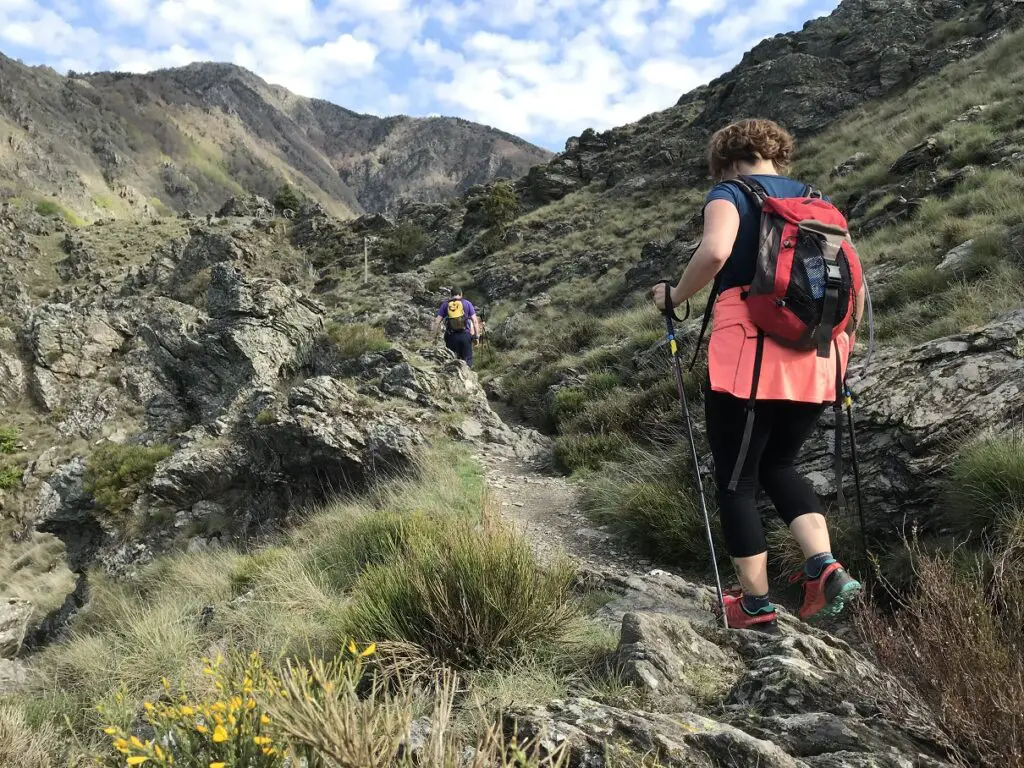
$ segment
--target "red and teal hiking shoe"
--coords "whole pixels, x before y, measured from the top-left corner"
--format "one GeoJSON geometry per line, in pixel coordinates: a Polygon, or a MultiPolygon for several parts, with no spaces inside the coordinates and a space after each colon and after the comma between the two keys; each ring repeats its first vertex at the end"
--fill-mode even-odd
{"type": "Polygon", "coordinates": [[[803,582],[803,602],[798,615],[805,621],[815,618],[834,617],[841,613],[846,604],[856,599],[862,590],[862,585],[847,572],[839,562],[833,561],[824,566],[817,578],[809,579],[802,570],[790,579],[791,583],[803,582]]]}
{"type": "MultiPolygon", "coordinates": [[[[773,606],[761,610],[755,614],[747,613],[742,604],[742,596],[740,592],[727,590],[723,596],[725,605],[727,623],[730,629],[745,629],[757,631],[768,634],[778,634],[779,630],[777,619],[777,614],[773,606]]],[[[722,609],[716,605],[715,613],[720,618],[722,609]]]]}

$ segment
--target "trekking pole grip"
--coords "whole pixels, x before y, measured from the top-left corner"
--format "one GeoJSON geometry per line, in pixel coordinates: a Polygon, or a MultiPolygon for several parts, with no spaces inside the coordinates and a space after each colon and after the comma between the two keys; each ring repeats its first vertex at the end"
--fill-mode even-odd
{"type": "Polygon", "coordinates": [[[672,286],[669,280],[664,280],[660,282],[665,288],[665,297],[663,313],[665,314],[668,319],[670,324],[674,316],[674,307],[672,297],[672,286]]]}

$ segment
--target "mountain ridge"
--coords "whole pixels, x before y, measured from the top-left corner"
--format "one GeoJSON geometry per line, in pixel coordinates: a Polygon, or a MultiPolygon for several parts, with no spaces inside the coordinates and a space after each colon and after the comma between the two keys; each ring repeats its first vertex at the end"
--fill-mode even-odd
{"type": "Polygon", "coordinates": [[[375,117],[318,99],[299,96],[231,63],[203,62],[141,74],[111,72],[58,74],[49,67],[28,67],[0,54],[0,184],[8,188],[8,198],[24,191],[52,199],[88,220],[112,213],[124,215],[180,212],[190,208],[215,209],[230,196],[252,191],[270,197],[283,184],[289,182],[339,216],[391,210],[403,197],[437,202],[497,178],[518,176],[553,154],[503,131],[456,118],[375,117]]]}

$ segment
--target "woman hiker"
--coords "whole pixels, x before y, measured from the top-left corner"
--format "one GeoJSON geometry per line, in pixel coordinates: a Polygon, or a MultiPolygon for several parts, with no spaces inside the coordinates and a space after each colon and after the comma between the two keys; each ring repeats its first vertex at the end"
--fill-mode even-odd
{"type": "MultiPolygon", "coordinates": [[[[743,592],[724,596],[728,626],[773,632],[778,630],[776,611],[768,597],[767,544],[755,497],[759,485],[764,488],[804,553],[802,619],[837,614],[862,588],[832,555],[829,533],[821,504],[807,480],[796,472],[794,461],[825,408],[836,400],[837,361],[844,375],[853,340],[845,331],[836,338],[828,358],[820,357],[817,350],[796,351],[765,338],[750,441],[743,467],[736,467],[744,434],[751,389],[754,351],[758,330],[749,317],[745,292],[753,281],[760,244],[761,211],[736,184],[724,183],[739,176],[752,176],[772,198],[805,197],[806,184],[785,176],[796,146],[791,134],[769,120],[744,120],[723,128],[713,135],[709,150],[710,172],[719,182],[706,197],[703,238],[670,297],[673,306],[680,306],[719,276],[719,292],[714,307],[705,402],[707,436],[714,459],[718,501],[725,541],[743,592]]],[[[665,283],[654,288],[654,301],[659,310],[665,309],[665,283]]],[[[855,324],[863,315],[863,289],[856,286],[855,324]]]]}

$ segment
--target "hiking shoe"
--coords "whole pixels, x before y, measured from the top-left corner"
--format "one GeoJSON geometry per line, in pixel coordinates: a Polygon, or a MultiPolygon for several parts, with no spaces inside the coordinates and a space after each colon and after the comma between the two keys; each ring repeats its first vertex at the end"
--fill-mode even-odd
{"type": "MultiPolygon", "coordinates": [[[[725,605],[727,623],[730,629],[747,629],[769,634],[778,634],[779,630],[776,610],[771,606],[754,614],[749,614],[743,607],[741,593],[727,591],[723,596],[725,605]]],[[[716,605],[715,614],[721,618],[721,608],[716,605]]]]}
{"type": "Polygon", "coordinates": [[[803,580],[803,602],[798,615],[805,621],[815,618],[834,617],[841,613],[846,603],[851,602],[861,593],[862,585],[847,572],[840,563],[833,561],[823,567],[819,576],[813,579],[807,577],[803,570],[790,579],[791,584],[803,580]]]}

